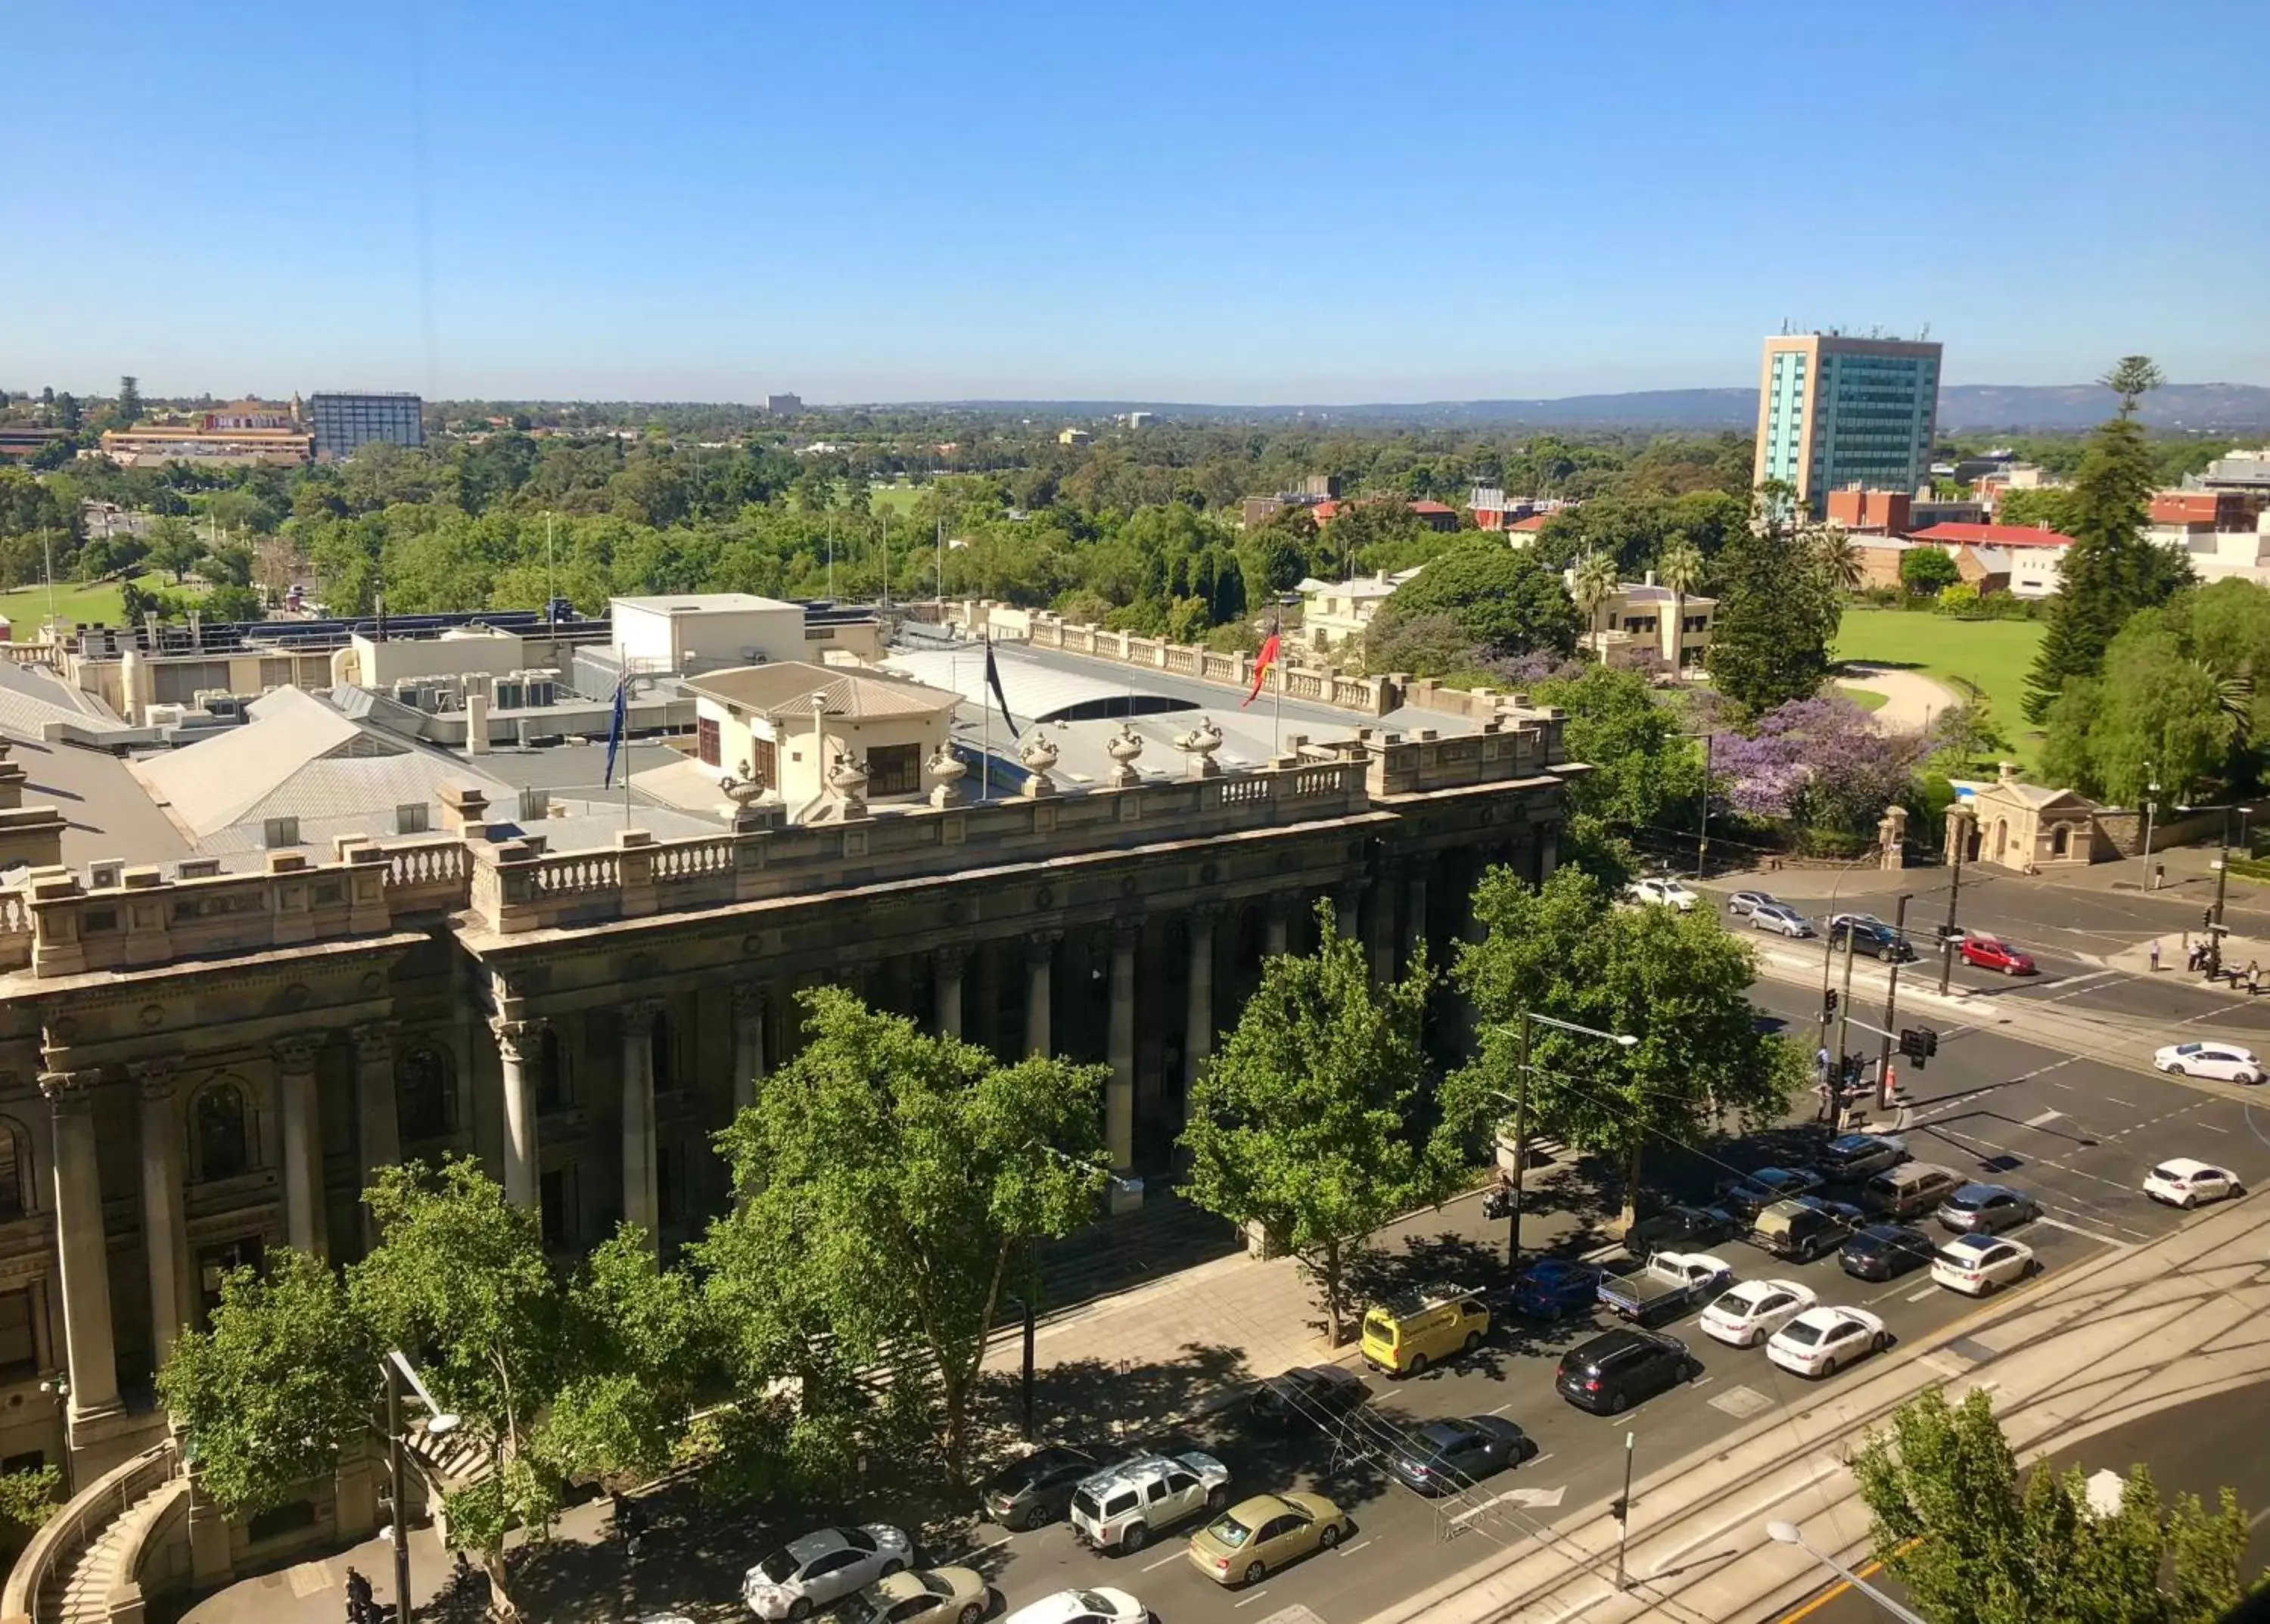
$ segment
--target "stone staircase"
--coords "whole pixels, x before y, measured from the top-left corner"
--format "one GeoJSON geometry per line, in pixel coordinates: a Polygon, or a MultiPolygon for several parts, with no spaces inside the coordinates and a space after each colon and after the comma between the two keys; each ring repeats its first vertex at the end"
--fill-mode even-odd
{"type": "Polygon", "coordinates": [[[123,1512],[103,1525],[91,1541],[54,1568],[40,1588],[33,1613],[34,1624],[110,1624],[114,1592],[136,1576],[130,1569],[152,1527],[175,1501],[189,1493],[188,1479],[176,1476],[158,1483],[127,1505],[123,1512]]]}

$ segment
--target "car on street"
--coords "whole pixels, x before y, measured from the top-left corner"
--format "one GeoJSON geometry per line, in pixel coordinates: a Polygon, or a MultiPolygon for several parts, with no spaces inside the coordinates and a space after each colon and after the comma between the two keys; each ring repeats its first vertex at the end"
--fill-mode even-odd
{"type": "Polygon", "coordinates": [[[2198,1042],[2164,1046],[2154,1053],[2155,1068],[2167,1074],[2226,1080],[2244,1084],[2260,1083],[2265,1075],[2261,1061],[2250,1050],[2222,1042],[2198,1042]]]}
{"type": "Polygon", "coordinates": [[[1839,1251],[1839,1265],[1848,1276],[1873,1282],[1889,1281],[1914,1269],[1928,1265],[1937,1254],[1938,1242],[1924,1231],[1902,1226],[1879,1223],[1866,1227],[1847,1240],[1839,1251]]]}
{"type": "Polygon", "coordinates": [[[2206,1202],[2236,1198],[2245,1193],[2237,1175],[2227,1168],[2191,1158],[2172,1158],[2157,1164],[2143,1182],[2142,1190],[2153,1199],[2185,1209],[2206,1202]]]}
{"type": "Polygon", "coordinates": [[[1645,1324],[1675,1317],[1733,1283],[1733,1270],[1722,1258],[1708,1253],[1658,1252],[1629,1273],[1602,1275],[1597,1298],[1620,1317],[1645,1324]]]}
{"type": "Polygon", "coordinates": [[[1745,1226],[1724,1207],[1673,1205],[1637,1221],[1625,1235],[1624,1248],[1633,1257],[1643,1258],[1663,1250],[1689,1250],[1734,1238],[1745,1226]]]}
{"type": "Polygon", "coordinates": [[[1511,1310],[1528,1317],[1551,1320],[1590,1312],[1598,1300],[1598,1289],[1604,1272],[1599,1265],[1576,1260],[1547,1257],[1533,1262],[1516,1279],[1507,1295],[1511,1310]]]}
{"type": "Polygon", "coordinates": [[[1005,1616],[1000,1624],[1146,1624],[1150,1616],[1145,1605],[1127,1591],[1110,1587],[1094,1585],[1057,1591],[1005,1616]]]}
{"type": "Polygon", "coordinates": [[[2032,956],[2014,945],[1991,935],[1976,934],[1964,937],[1958,950],[1965,964],[2014,976],[2036,974],[2037,967],[2032,956]]]}
{"type": "Polygon", "coordinates": [[[1743,889],[1729,894],[1727,906],[1730,912],[1738,916],[1747,916],[1761,906],[1784,907],[1787,905],[1771,894],[1757,890],[1743,889]]]}
{"type": "Polygon", "coordinates": [[[1484,1294],[1450,1285],[1435,1285],[1398,1293],[1368,1309],[1362,1322],[1359,1351],[1368,1362],[1390,1376],[1417,1376],[1436,1363],[1478,1350],[1490,1331],[1490,1314],[1484,1294]]]}
{"type": "Polygon", "coordinates": [[[1596,1414],[1615,1414],[1702,1374],[1703,1368],[1679,1339],[1657,1331],[1622,1328],[1603,1333],[1571,1349],[1559,1362],[1555,1389],[1569,1404],[1596,1414]]]}
{"type": "Polygon", "coordinates": [[[753,1615],[769,1620],[799,1620],[879,1579],[907,1568],[914,1558],[911,1538],[896,1527],[879,1524],[826,1526],[771,1552],[746,1572],[742,1596],[753,1615]]]}
{"type": "Polygon", "coordinates": [[[1809,920],[1794,908],[1778,902],[1762,903],[1748,914],[1752,929],[1775,932],[1792,939],[1810,938],[1817,933],[1809,920]]]}
{"type": "Polygon", "coordinates": [[[1503,1417],[1486,1414],[1465,1419],[1446,1418],[1428,1423],[1406,1435],[1402,1442],[1390,1456],[1389,1465],[1400,1480],[1420,1494],[1431,1496],[1461,1490],[1536,1453],[1537,1446],[1515,1422],[1503,1417]]]}
{"type": "Polygon", "coordinates": [[[1851,939],[1851,952],[1856,955],[1871,955],[1888,964],[1909,962],[1916,960],[1917,953],[1910,941],[1892,926],[1866,916],[1842,916],[1829,927],[1829,938],[1833,946],[1843,946],[1849,933],[1851,939]]]}
{"type": "Polygon", "coordinates": [[[1894,1136],[1857,1132],[1839,1136],[1830,1140],[1821,1152],[1816,1166],[1829,1182],[1837,1183],[1857,1183],[1910,1160],[1910,1153],[1903,1139],[1894,1136]]]}
{"type": "Polygon", "coordinates": [[[909,1568],[882,1577],[860,1591],[843,1605],[841,1614],[846,1624],[978,1624],[990,1609],[991,1596],[985,1578],[975,1569],[961,1566],[924,1569],[909,1568]]]}
{"type": "Polygon", "coordinates": [[[1179,1456],[1144,1455],[1111,1465],[1081,1481],[1070,1500],[1070,1520],[1077,1539],[1101,1550],[1139,1551],[1154,1536],[1204,1511],[1220,1511],[1228,1502],[1228,1467],[1211,1455],[1191,1450],[1179,1456]]]}
{"type": "Polygon", "coordinates": [[[1774,1203],[1813,1193],[1826,1183],[1821,1174],[1812,1168],[1769,1167],[1758,1169],[1740,1179],[1728,1181],[1720,1190],[1721,1205],[1744,1224],[1753,1223],[1762,1210],[1774,1203]]]}
{"type": "Polygon", "coordinates": [[[2040,1218],[2043,1209],[2034,1198],[2007,1185],[1975,1183],[1962,1185],[1947,1196],[1934,1213],[1938,1222],[1951,1232],[1997,1234],[2040,1218]]]}
{"type": "Polygon", "coordinates": [[[1363,1405],[1369,1393],[1361,1379],[1343,1366],[1327,1365],[1293,1368],[1264,1382],[1252,1395],[1249,1408],[1255,1420],[1265,1426],[1282,1428],[1302,1423],[1328,1426],[1363,1405]]]}
{"type": "Polygon", "coordinates": [[[1223,1585],[1255,1584],[1279,1568],[1317,1550],[1331,1550],[1352,1530],[1352,1523],[1330,1499],[1311,1493],[1290,1492],[1255,1496],[1228,1509],[1191,1538],[1188,1548],[1189,1560],[1202,1574],[1223,1585]]]}
{"type": "Polygon", "coordinates": [[[1808,1377],[1827,1377],[1866,1355],[1888,1346],[1891,1338],[1881,1317],[1863,1309],[1843,1307],[1815,1307],[1795,1317],[1773,1335],[1767,1344],[1767,1357],[1777,1365],[1808,1377]]]}
{"type": "Polygon", "coordinates": [[[1818,1297],[1811,1288],[1791,1280],[1767,1279],[1740,1283],[1715,1298],[1697,1322],[1705,1334],[1735,1347],[1749,1347],[1764,1339],[1793,1317],[1815,1305],[1818,1297]]]}
{"type": "Polygon", "coordinates": [[[1857,1206],[1813,1195],[1775,1204],[1761,1212],[1747,1237],[1749,1242],[1777,1258],[1806,1263],[1840,1247],[1845,1239],[1866,1224],[1866,1215],[1857,1206]]]}
{"type": "Polygon", "coordinates": [[[1036,1528],[1064,1517],[1078,1482],[1099,1471],[1102,1463],[1083,1450],[1053,1443],[1027,1453],[987,1477],[979,1485],[980,1501],[987,1516],[1003,1527],[1013,1530],[1036,1528]]]}
{"type": "Polygon", "coordinates": [[[1958,1236],[1940,1248],[1932,1264],[1932,1278],[1936,1284],[1974,1296],[1984,1296],[2000,1286],[2023,1279],[2035,1266],[2034,1252],[2023,1243],[1997,1235],[1975,1234],[1958,1236]]]}
{"type": "Polygon", "coordinates": [[[1672,907],[1683,913],[1691,910],[1698,900],[1696,894],[1676,879],[1665,877],[1636,879],[1626,886],[1625,894],[1630,900],[1643,903],[1672,907]]]}

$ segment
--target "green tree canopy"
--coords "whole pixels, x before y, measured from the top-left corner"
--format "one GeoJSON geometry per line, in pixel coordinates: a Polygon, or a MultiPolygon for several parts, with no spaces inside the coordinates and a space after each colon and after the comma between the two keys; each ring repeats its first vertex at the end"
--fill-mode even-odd
{"type": "Polygon", "coordinates": [[[1678,713],[1656,697],[1644,677],[1635,671],[1592,664],[1574,678],[1548,679],[1533,691],[1536,701],[1567,711],[1564,739],[1569,759],[1587,763],[1593,770],[1569,782],[1569,795],[1576,809],[1625,829],[1692,829],[1696,824],[1702,789],[1702,758],[1698,741],[1681,733],[1678,713]]]}
{"type": "Polygon", "coordinates": [[[1422,573],[1397,590],[1378,612],[1366,634],[1367,663],[1374,671],[1389,670],[1375,649],[1394,649],[1399,628],[1421,617],[1444,613],[1456,619],[1482,658],[1508,659],[1536,652],[1566,655],[1574,649],[1579,625],[1576,612],[1558,576],[1542,566],[1530,552],[1511,550],[1500,538],[1490,536],[1463,541],[1427,565],[1422,573]]]}
{"type": "Polygon", "coordinates": [[[1792,492],[1771,484],[1761,487],[1752,524],[1731,538],[1716,562],[1712,576],[1718,583],[1718,608],[1707,663],[1716,687],[1742,717],[1754,716],[1792,700],[1811,698],[1829,674],[1830,651],[1841,618],[1840,589],[1818,538],[1821,528],[1800,517],[1792,492]]]}
{"type": "Polygon", "coordinates": [[[1900,556],[1899,575],[1903,585],[1911,596],[1934,596],[1945,588],[1959,583],[1961,575],[1954,559],[1940,547],[1919,545],[1910,548],[1900,556]]]}

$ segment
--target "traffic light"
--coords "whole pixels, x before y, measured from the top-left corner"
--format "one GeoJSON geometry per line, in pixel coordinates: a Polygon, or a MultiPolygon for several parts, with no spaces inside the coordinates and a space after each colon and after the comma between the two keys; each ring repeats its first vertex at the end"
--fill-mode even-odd
{"type": "Polygon", "coordinates": [[[1913,1062],[1918,1070],[1923,1069],[1929,1058],[1935,1055],[1938,1045],[1937,1034],[1929,1027],[1903,1028],[1899,1037],[1899,1049],[1902,1055],[1913,1062]]]}
{"type": "Polygon", "coordinates": [[[1612,1501],[1610,1509],[1612,1516],[1621,1522],[1627,1520],[1628,1516],[1629,1503],[1627,1499],[1620,1496],[1612,1501]]]}
{"type": "Polygon", "coordinates": [[[1824,1022],[1835,1018],[1839,1004],[1840,994],[1836,990],[1831,990],[1825,992],[1822,1019],[1824,1022]]]}

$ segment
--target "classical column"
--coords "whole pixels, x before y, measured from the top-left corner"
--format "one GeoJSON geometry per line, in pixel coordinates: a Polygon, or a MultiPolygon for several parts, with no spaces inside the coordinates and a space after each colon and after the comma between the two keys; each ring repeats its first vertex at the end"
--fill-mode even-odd
{"type": "Polygon", "coordinates": [[[281,1104],[286,1237],[290,1246],[320,1258],[324,1256],[321,1131],[315,1068],[316,1042],[312,1036],[295,1036],[278,1041],[274,1049],[281,1104]]]}
{"type": "Polygon", "coordinates": [[[755,1103],[758,1080],[766,1072],[765,1028],[767,997],[765,987],[756,983],[737,983],[732,989],[734,1048],[734,1108],[737,1113],[755,1103]]]}
{"type": "Polygon", "coordinates": [[[1109,1008],[1107,1053],[1111,1074],[1108,1086],[1105,1123],[1107,1145],[1114,1169],[1124,1173],[1131,1169],[1133,1160],[1136,1045],[1136,953],[1140,937],[1139,924],[1115,924],[1110,932],[1109,1008]]]}
{"type": "Polygon", "coordinates": [[[659,1219],[657,1180],[652,1038],[654,1020],[661,1007],[660,999],[635,999],[622,1006],[622,1091],[623,1218],[645,1229],[650,1242],[658,1242],[659,1219]]]}
{"type": "Polygon", "coordinates": [[[534,1064],[539,1064],[544,1022],[540,1018],[508,1020],[499,1017],[490,1022],[500,1053],[504,1122],[503,1183],[508,1202],[516,1206],[530,1210],[538,1205],[539,1184],[538,1114],[531,1074],[534,1064]]]}
{"type": "Polygon", "coordinates": [[[1264,950],[1265,955],[1281,955],[1288,952],[1290,912],[1288,904],[1280,898],[1272,897],[1265,904],[1265,931],[1264,950]]]}
{"type": "Polygon", "coordinates": [[[969,949],[958,944],[936,949],[931,955],[933,997],[937,1027],[940,1034],[958,1038],[963,1035],[963,981],[969,949]]]}
{"type": "Polygon", "coordinates": [[[182,1293],[184,1224],[182,1200],[182,1130],[178,1113],[173,1061],[162,1058],[134,1063],[130,1068],[138,1085],[140,1099],[141,1193],[144,1246],[150,1293],[153,1363],[162,1366],[186,1317],[182,1293]]]}
{"type": "Polygon", "coordinates": [[[1423,861],[1414,859],[1406,868],[1405,906],[1406,910],[1405,938],[1406,964],[1428,945],[1428,876],[1423,861]]]}
{"type": "Polygon", "coordinates": [[[1351,881],[1336,887],[1332,896],[1334,927],[1338,934],[1345,938],[1359,938],[1361,931],[1361,900],[1362,888],[1361,881],[1351,881]]]}
{"type": "Polygon", "coordinates": [[[117,1410],[119,1405],[105,1238],[92,1106],[98,1074],[91,1071],[41,1073],[38,1082],[51,1104],[54,1121],[54,1200],[58,1261],[62,1277],[70,1419],[117,1410]]]}
{"type": "Polygon", "coordinates": [[[1395,979],[1398,951],[1394,916],[1397,900],[1391,874],[1384,870],[1369,883],[1368,901],[1363,910],[1364,937],[1374,981],[1384,985],[1395,979]]]}
{"type": "Polygon", "coordinates": [[[1189,1094],[1212,1050],[1214,1031],[1213,1007],[1215,926],[1220,911],[1217,906],[1205,906],[1192,909],[1188,917],[1189,964],[1185,1022],[1183,1116],[1187,1122],[1189,1094]]]}
{"type": "MultiPolygon", "coordinates": [[[[401,1161],[398,1111],[395,1088],[393,1034],[385,1024],[369,1024],[355,1027],[352,1034],[356,1054],[356,1102],[360,1190],[367,1190],[379,1171],[401,1161]]],[[[367,1248],[377,1244],[376,1226],[365,1205],[363,1220],[367,1248]]]]}
{"type": "Polygon", "coordinates": [[[1056,948],[1062,933],[1056,931],[1029,932],[1025,938],[1027,976],[1026,1014],[1026,1049],[1028,1054],[1046,1055],[1052,1052],[1051,1034],[1052,967],[1056,948]]]}

